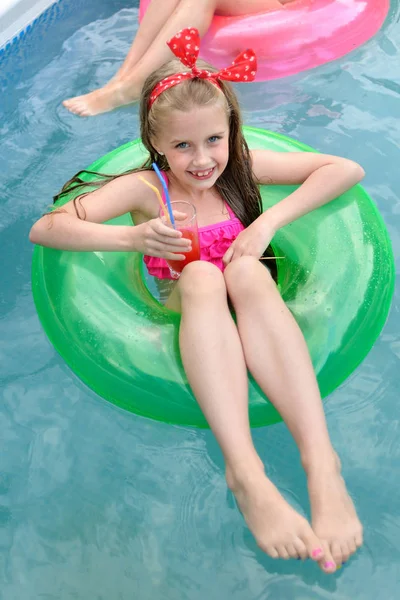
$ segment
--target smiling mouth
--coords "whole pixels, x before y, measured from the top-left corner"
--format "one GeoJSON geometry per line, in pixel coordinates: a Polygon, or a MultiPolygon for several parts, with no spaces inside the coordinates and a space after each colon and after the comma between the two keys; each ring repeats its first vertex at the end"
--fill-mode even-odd
{"type": "Polygon", "coordinates": [[[199,180],[203,180],[208,179],[212,176],[216,168],[217,167],[213,167],[213,168],[207,170],[197,171],[188,171],[189,174],[195,178],[199,180]]]}

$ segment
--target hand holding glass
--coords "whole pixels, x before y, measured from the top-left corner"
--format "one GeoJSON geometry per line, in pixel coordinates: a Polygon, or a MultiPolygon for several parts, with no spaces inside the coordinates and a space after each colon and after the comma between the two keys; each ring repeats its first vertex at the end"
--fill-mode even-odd
{"type": "MultiPolygon", "coordinates": [[[[196,209],[191,203],[183,201],[175,201],[171,202],[172,210],[180,215],[175,218],[175,228],[182,232],[182,238],[187,239],[191,241],[192,247],[188,252],[180,252],[185,255],[185,260],[174,260],[166,259],[170,269],[173,277],[178,278],[184,267],[189,263],[200,259],[200,249],[198,235],[198,230],[196,209]]],[[[164,211],[160,210],[160,217],[164,224],[172,227],[171,222],[167,219],[164,211]]]]}

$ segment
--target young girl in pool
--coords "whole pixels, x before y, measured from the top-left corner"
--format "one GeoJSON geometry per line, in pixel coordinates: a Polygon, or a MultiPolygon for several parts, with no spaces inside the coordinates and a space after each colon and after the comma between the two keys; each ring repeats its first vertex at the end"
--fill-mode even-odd
{"type": "Polygon", "coordinates": [[[226,464],[226,481],[260,547],[273,558],[313,558],[327,574],[333,572],[362,544],[362,528],[340,473],[340,463],[330,441],[316,378],[302,333],[281,297],[270,273],[259,260],[278,229],[334,199],[360,181],[365,173],[359,165],[347,159],[315,153],[281,153],[263,150],[249,150],[242,133],[240,112],[234,92],[226,80],[249,81],[255,76],[256,60],[251,50],[244,52],[231,67],[219,72],[196,61],[199,42],[197,30],[185,29],[168,43],[183,63],[175,59],[152,74],[144,84],[141,100],[141,138],[151,157],[143,168],[123,174],[36,221],[29,236],[33,243],[71,251],[131,251],[143,253],[150,272],[168,282],[171,291],[166,305],[182,313],[179,337],[182,360],[191,388],[222,450],[226,464]],[[252,441],[248,415],[248,369],[281,415],[296,441],[307,477],[312,516],[311,525],[288,504],[267,476],[252,441]],[[200,234],[202,260],[186,265],[178,281],[172,279],[165,259],[183,259],[191,243],[159,219],[159,205],[154,193],[139,179],[143,176],[162,193],[160,182],[150,166],[155,161],[167,177],[171,201],[188,200],[196,207],[199,227],[208,227],[207,236],[200,234]],[[299,188],[262,214],[258,184],[300,184],[299,188]],[[130,211],[136,227],[110,226],[103,222],[130,211]],[[229,301],[236,312],[237,326],[231,316],[229,301]]]}
{"type": "Polygon", "coordinates": [[[65,100],[63,104],[68,110],[80,116],[93,116],[139,100],[142,87],[148,75],[171,59],[171,53],[166,45],[166,41],[177,31],[189,25],[196,27],[202,36],[206,33],[215,14],[230,16],[236,16],[281,9],[283,5],[294,0],[152,0],[147,10],[127,56],[123,64],[113,79],[104,86],[90,93],[65,100]]]}

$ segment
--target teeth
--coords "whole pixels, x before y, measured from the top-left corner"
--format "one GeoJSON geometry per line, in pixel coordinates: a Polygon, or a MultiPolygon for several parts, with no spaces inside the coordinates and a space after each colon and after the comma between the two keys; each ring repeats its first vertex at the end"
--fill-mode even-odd
{"type": "Polygon", "coordinates": [[[213,170],[214,169],[208,169],[210,170],[199,172],[192,172],[195,176],[200,177],[204,177],[210,175],[213,170]]]}

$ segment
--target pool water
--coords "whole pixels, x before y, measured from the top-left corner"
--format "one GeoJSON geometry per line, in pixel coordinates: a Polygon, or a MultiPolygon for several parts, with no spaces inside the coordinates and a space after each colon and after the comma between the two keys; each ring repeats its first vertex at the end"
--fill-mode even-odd
{"type": "MultiPolygon", "coordinates": [[[[0,312],[0,360],[1,378],[0,431],[2,451],[0,461],[0,599],[8,600],[129,600],[294,600],[332,599],[397,600],[400,595],[400,527],[398,481],[400,434],[398,406],[400,342],[399,291],[397,287],[387,327],[362,365],[325,403],[330,433],[342,459],[345,476],[365,526],[365,547],[332,577],[325,576],[311,563],[272,561],[258,549],[225,487],[222,456],[211,432],[167,425],[134,416],[102,400],[73,375],[46,339],[36,315],[31,294],[30,270],[32,249],[27,236],[33,221],[43,212],[65,180],[98,157],[138,135],[137,107],[130,107],[92,119],[79,119],[60,106],[63,98],[90,90],[111,78],[127,51],[137,24],[138,4],[122,0],[63,0],[44,15],[26,35],[0,55],[0,196],[2,205],[0,217],[2,262],[0,312]]],[[[240,87],[245,123],[290,135],[326,153],[341,154],[362,163],[367,173],[364,186],[376,201],[389,228],[397,264],[400,250],[399,149],[400,50],[399,1],[394,0],[384,28],[373,40],[344,59],[286,79],[240,87]]],[[[309,515],[305,482],[294,443],[283,424],[254,430],[255,443],[271,477],[297,509],[309,515]]]]}

